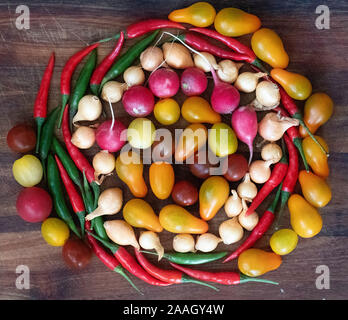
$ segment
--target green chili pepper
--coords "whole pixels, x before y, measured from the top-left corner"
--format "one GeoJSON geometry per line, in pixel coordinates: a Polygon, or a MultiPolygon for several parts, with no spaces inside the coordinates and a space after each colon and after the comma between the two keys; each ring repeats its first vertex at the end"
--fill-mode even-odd
{"type": "Polygon", "coordinates": [[[122,55],[113,65],[104,77],[101,83],[100,90],[101,90],[104,84],[109,81],[115,78],[124,72],[140,55],[153,41],[156,37],[159,32],[159,29],[148,36],[142,39],[134,45],[127,50],[127,52],[122,55]]]}
{"type": "Polygon", "coordinates": [[[55,210],[59,217],[66,222],[69,228],[81,239],[81,234],[77,228],[68,208],[65,200],[62,187],[59,173],[57,165],[52,155],[49,153],[47,161],[47,174],[48,186],[52,196],[54,204],[55,210]]]}
{"type": "Polygon", "coordinates": [[[91,76],[96,65],[97,57],[97,51],[98,50],[94,49],[89,56],[89,57],[86,62],[82,69],[76,82],[75,87],[70,99],[70,110],[69,108],[70,116],[70,122],[76,113],[78,108],[78,104],[80,100],[84,95],[88,87],[91,76]]]}
{"type": "MultiPolygon", "coordinates": [[[[164,253],[163,257],[172,262],[177,263],[175,264],[192,265],[196,265],[203,264],[217,260],[222,258],[226,256],[228,252],[224,252],[202,253],[184,253],[174,252],[170,252],[168,253],[164,253]]],[[[150,254],[155,255],[157,255],[157,253],[149,251],[141,251],[141,252],[150,254]]]]}

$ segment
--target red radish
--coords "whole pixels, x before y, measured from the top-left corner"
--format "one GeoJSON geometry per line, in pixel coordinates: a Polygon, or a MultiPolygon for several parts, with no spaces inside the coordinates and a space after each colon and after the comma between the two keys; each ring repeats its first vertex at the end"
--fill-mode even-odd
{"type": "Polygon", "coordinates": [[[188,67],[190,68],[185,69],[181,76],[181,88],[184,94],[188,96],[193,96],[200,95],[206,90],[208,82],[207,78],[205,74],[201,69],[193,67],[188,67]]]}
{"type": "Polygon", "coordinates": [[[258,128],[257,117],[255,110],[249,106],[242,106],[233,112],[231,120],[232,127],[234,130],[239,140],[240,140],[248,145],[250,154],[249,159],[249,166],[252,160],[253,152],[253,142],[256,136],[258,128]]]}
{"type": "Polygon", "coordinates": [[[147,88],[140,85],[136,85],[129,88],[124,94],[122,98],[122,101],[125,111],[129,114],[134,117],[144,117],[148,115],[153,111],[154,107],[154,97],[151,91],[147,88]]]}
{"type": "Polygon", "coordinates": [[[117,120],[107,120],[102,123],[96,130],[96,141],[98,145],[102,150],[106,150],[110,152],[116,152],[122,148],[126,142],[126,138],[121,140],[121,135],[122,131],[126,129],[125,125],[121,122],[117,120]]]}
{"type": "Polygon", "coordinates": [[[30,188],[25,188],[19,193],[16,204],[17,211],[20,217],[24,220],[28,222],[41,222],[45,220],[50,214],[52,209],[52,200],[48,192],[41,188],[37,187],[28,187],[30,188]]]}
{"type": "Polygon", "coordinates": [[[160,68],[155,71],[150,75],[149,80],[149,87],[154,95],[160,98],[168,98],[174,96],[178,92],[180,84],[179,78],[177,74],[174,70],[165,68],[160,68]]]}

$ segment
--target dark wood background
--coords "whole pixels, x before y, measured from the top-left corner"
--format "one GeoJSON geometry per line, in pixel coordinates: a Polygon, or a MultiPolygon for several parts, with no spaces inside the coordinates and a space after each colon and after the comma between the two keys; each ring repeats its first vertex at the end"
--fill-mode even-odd
{"type": "MultiPolygon", "coordinates": [[[[105,268],[95,257],[87,268],[80,272],[70,271],[61,260],[61,248],[49,247],[40,236],[40,224],[26,223],[18,217],[15,207],[16,197],[21,188],[13,179],[11,169],[13,161],[19,157],[8,149],[6,143],[6,132],[15,124],[23,121],[32,122],[32,107],[42,74],[52,50],[56,52],[56,63],[49,101],[50,109],[60,103],[59,80],[61,69],[68,57],[85,45],[99,39],[110,36],[136,20],[154,17],[164,18],[171,10],[189,5],[193,1],[150,1],[102,0],[92,1],[0,1],[0,101],[1,105],[0,124],[0,177],[1,181],[0,206],[0,299],[216,299],[348,299],[348,269],[347,265],[348,217],[347,209],[348,143],[347,89],[348,83],[348,36],[348,3],[344,1],[326,1],[331,13],[330,30],[318,30],[315,26],[315,9],[322,1],[238,1],[213,1],[216,9],[231,6],[237,6],[260,17],[264,26],[272,28],[281,35],[291,59],[289,70],[302,73],[312,80],[314,91],[326,91],[335,101],[335,112],[333,118],[319,132],[328,142],[330,149],[330,164],[331,172],[329,180],[333,193],[333,199],[327,207],[321,210],[324,226],[319,235],[312,239],[300,239],[298,246],[294,252],[284,257],[282,266],[276,271],[269,273],[264,277],[280,282],[279,286],[259,284],[247,284],[236,287],[224,287],[217,293],[195,285],[184,285],[165,288],[152,287],[136,279],[133,280],[145,294],[142,298],[119,276],[105,268]],[[30,30],[19,30],[15,27],[16,7],[21,4],[29,5],[30,12],[30,30]],[[15,282],[17,275],[15,270],[18,265],[27,265],[30,269],[30,290],[16,290],[15,282]],[[320,290],[315,287],[316,269],[320,265],[327,265],[330,270],[330,290],[320,290]]],[[[217,263],[201,268],[214,270],[225,269],[236,270],[236,261],[224,265],[217,263]]],[[[113,176],[108,178],[106,185],[122,185],[128,199],[129,193],[122,183],[113,176]]],[[[108,42],[99,49],[99,59],[106,55],[114,44],[108,42]]],[[[165,204],[155,200],[150,191],[146,199],[153,203],[156,212],[165,204]]],[[[116,114],[129,124],[130,119],[126,117],[121,105],[115,105],[116,114]]],[[[167,249],[171,248],[171,234],[164,232],[161,238],[167,249]]],[[[217,226],[225,217],[222,212],[213,220],[211,230],[216,232],[217,226]]],[[[268,249],[269,233],[257,243],[257,247],[268,249]]],[[[188,169],[175,168],[178,177],[189,176],[188,169]]],[[[289,217],[287,211],[282,222],[282,226],[289,227],[289,217]]],[[[250,37],[244,37],[243,42],[248,43],[250,37]]],[[[163,267],[167,266],[166,262],[160,262],[163,267]]],[[[197,212],[197,206],[192,209],[197,212]]]]}

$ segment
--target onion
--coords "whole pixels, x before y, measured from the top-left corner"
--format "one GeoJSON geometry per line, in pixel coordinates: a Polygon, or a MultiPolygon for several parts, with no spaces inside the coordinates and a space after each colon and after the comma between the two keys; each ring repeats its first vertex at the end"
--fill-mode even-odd
{"type": "Polygon", "coordinates": [[[102,87],[101,98],[105,101],[110,101],[110,103],[116,103],[120,101],[122,97],[125,90],[126,90],[127,86],[125,83],[121,83],[116,81],[108,81],[108,82],[104,84],[103,89],[102,87]]]}
{"type": "Polygon", "coordinates": [[[86,220],[91,220],[99,216],[108,215],[112,215],[118,213],[121,209],[123,201],[122,189],[115,187],[117,188],[110,188],[103,191],[100,195],[98,199],[98,207],[92,212],[86,216],[86,220]]]}
{"type": "Polygon", "coordinates": [[[217,74],[220,80],[221,80],[228,83],[233,83],[237,79],[239,70],[243,64],[237,64],[234,62],[230,60],[223,60],[218,63],[218,67],[217,74]]]}
{"type": "Polygon", "coordinates": [[[274,143],[268,143],[262,147],[261,154],[261,158],[265,161],[272,161],[273,164],[279,162],[282,156],[282,150],[280,146],[278,144],[274,143]]]}
{"type": "Polygon", "coordinates": [[[200,54],[194,54],[194,65],[205,72],[210,72],[211,70],[211,65],[216,71],[219,67],[214,56],[211,54],[207,52],[200,52],[200,54]],[[205,59],[203,58],[204,56],[205,58],[205,59]]]}
{"type": "Polygon", "coordinates": [[[164,58],[167,64],[172,67],[176,69],[185,69],[189,67],[193,67],[194,66],[192,58],[190,53],[188,49],[184,46],[178,43],[171,42],[171,43],[167,42],[162,45],[164,58]]]}
{"type": "Polygon", "coordinates": [[[242,210],[242,203],[241,199],[238,195],[236,191],[237,190],[231,190],[232,195],[228,198],[224,206],[224,209],[228,217],[232,217],[236,216],[240,214],[242,210]]]}
{"type": "Polygon", "coordinates": [[[103,150],[99,152],[93,157],[93,162],[92,162],[94,170],[95,170],[95,177],[96,181],[100,184],[102,183],[105,177],[105,175],[110,175],[115,168],[115,160],[116,162],[114,155],[106,150],[103,150]],[[99,176],[102,175],[101,179],[99,176]]]}
{"type": "Polygon", "coordinates": [[[270,167],[273,162],[272,160],[265,161],[261,160],[256,160],[251,164],[249,168],[249,172],[251,180],[255,182],[255,183],[262,184],[266,182],[270,177],[271,175],[271,171],[270,167]]]}
{"type": "Polygon", "coordinates": [[[259,123],[258,132],[263,139],[273,142],[281,139],[286,130],[293,126],[299,126],[299,120],[293,118],[287,117],[283,117],[273,112],[268,112],[264,117],[259,123]]]}
{"type": "Polygon", "coordinates": [[[158,234],[152,231],[143,231],[145,232],[141,232],[139,239],[139,243],[142,248],[146,250],[150,250],[154,249],[156,252],[158,256],[158,260],[159,262],[162,258],[164,254],[164,249],[160,242],[160,240],[158,234]]]}
{"type": "Polygon", "coordinates": [[[245,178],[244,176],[243,182],[238,185],[237,190],[238,194],[240,198],[245,199],[249,201],[253,201],[251,200],[254,199],[257,194],[258,191],[256,185],[252,182],[250,180],[250,174],[248,173],[246,173],[245,178]]]}
{"type": "Polygon", "coordinates": [[[280,94],[278,86],[274,83],[270,81],[262,81],[257,85],[256,90],[256,100],[263,106],[264,106],[263,110],[267,110],[272,109],[278,106],[280,102],[280,94]]]}
{"type": "Polygon", "coordinates": [[[177,234],[173,239],[173,247],[174,251],[182,253],[193,252],[195,252],[195,241],[192,235],[190,234],[177,234]]]}
{"type": "Polygon", "coordinates": [[[139,251],[140,247],[136,238],[134,232],[133,228],[125,221],[123,220],[111,220],[109,221],[104,222],[104,227],[108,237],[114,242],[122,246],[130,245],[134,247],[139,251]]]}
{"type": "Polygon", "coordinates": [[[262,73],[244,72],[240,74],[239,75],[234,84],[235,87],[240,91],[246,93],[250,93],[256,90],[257,85],[259,79],[267,75],[266,73],[262,73]]]}
{"type": "Polygon", "coordinates": [[[128,86],[129,87],[136,85],[141,85],[144,83],[145,79],[145,75],[141,67],[137,66],[131,66],[125,70],[123,74],[123,78],[125,82],[128,86]]]}
{"type": "Polygon", "coordinates": [[[247,217],[246,215],[246,211],[247,213],[248,208],[246,204],[244,199],[242,200],[243,206],[243,210],[239,216],[238,215],[238,220],[241,226],[247,230],[250,231],[252,231],[257,224],[259,220],[258,214],[255,212],[250,213],[247,217]]]}
{"type": "Polygon", "coordinates": [[[140,56],[140,61],[141,65],[144,70],[152,72],[153,71],[162,64],[163,60],[163,53],[161,49],[157,47],[149,47],[143,51],[140,56]]]}
{"type": "Polygon", "coordinates": [[[91,95],[87,95],[83,97],[79,100],[78,106],[78,110],[76,114],[73,119],[73,124],[78,121],[93,121],[97,119],[98,119],[101,114],[102,110],[102,104],[100,100],[97,96],[91,95]]]}
{"type": "Polygon", "coordinates": [[[239,223],[237,217],[233,217],[235,218],[229,219],[221,223],[219,227],[219,234],[224,244],[229,245],[237,242],[242,239],[244,232],[243,228],[239,223]]]}
{"type": "Polygon", "coordinates": [[[211,233],[205,233],[203,234],[198,236],[196,242],[195,249],[202,252],[210,252],[216,249],[217,245],[221,242],[222,242],[222,239],[218,237],[211,233]]]}
{"type": "Polygon", "coordinates": [[[77,148],[82,149],[87,149],[92,147],[95,142],[95,130],[89,127],[85,126],[81,126],[77,128],[77,129],[73,134],[71,140],[72,144],[76,146],[77,148]]]}

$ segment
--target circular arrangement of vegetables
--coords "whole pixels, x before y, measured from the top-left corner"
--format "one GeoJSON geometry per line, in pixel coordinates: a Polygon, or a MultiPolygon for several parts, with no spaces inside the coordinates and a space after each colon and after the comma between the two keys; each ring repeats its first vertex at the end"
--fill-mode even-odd
{"type": "Polygon", "coordinates": [[[334,103],[326,93],[313,93],[310,81],[302,75],[288,71],[289,57],[277,32],[261,27],[260,18],[236,8],[226,8],[217,13],[211,4],[198,2],[189,7],[170,12],[168,19],[152,19],[132,24],[112,38],[104,39],[84,48],[68,59],[61,73],[60,85],[62,104],[47,115],[47,102],[55,60],[53,53],[44,74],[34,106],[34,116],[37,126],[37,133],[27,124],[16,125],[8,133],[7,142],[10,149],[23,155],[13,163],[13,177],[24,189],[19,193],[16,206],[19,216],[26,221],[34,223],[40,222],[43,239],[52,246],[62,246],[63,259],[70,268],[81,269],[88,265],[93,253],[109,268],[119,273],[137,290],[128,273],[152,285],[161,286],[190,282],[219,290],[208,282],[230,285],[252,281],[277,284],[257,277],[278,268],[282,262],[282,257],[295,249],[300,238],[311,238],[321,231],[323,222],[319,210],[331,201],[331,191],[326,179],[329,175],[327,142],[315,134],[318,128],[331,118],[334,103]],[[187,265],[207,264],[219,259],[224,263],[237,258],[239,271],[213,272],[198,270],[187,265]],[[100,188],[109,175],[122,181],[123,187],[129,189],[134,198],[124,203],[122,187],[100,188]],[[174,166],[186,166],[189,174],[201,180],[199,189],[189,180],[176,179],[174,166]],[[111,53],[97,65],[97,47],[104,42],[117,40],[111,53]],[[173,233],[173,252],[165,252],[160,240],[160,233],[164,230],[173,233]],[[151,191],[158,200],[172,199],[157,212],[143,198],[151,191]],[[275,231],[269,241],[269,250],[255,249],[254,244],[272,227],[275,231]],[[173,268],[165,270],[148,261],[145,254],[151,254],[168,260],[173,268]],[[227,217],[218,227],[218,235],[209,232],[210,223],[219,211],[224,211],[227,217]],[[128,126],[115,117],[113,106],[116,102],[132,118],[128,126]],[[181,117],[189,124],[174,136],[165,128],[176,123],[181,117]],[[278,229],[279,221],[286,204],[290,212],[289,228],[278,229]],[[263,139],[260,160],[252,156],[257,134],[263,139]],[[144,178],[144,156],[148,150],[151,154],[148,173],[149,184],[144,178]],[[100,148],[90,162],[82,151],[96,145],[100,148]],[[233,38],[252,33],[250,48],[233,38]],[[231,253],[217,250],[220,243],[227,245],[238,244],[231,253]],[[74,71],[84,58],[86,59],[75,83],[71,81],[74,71]],[[239,144],[245,144],[249,150],[248,160],[238,151],[239,144]],[[142,37],[126,51],[122,50],[126,40],[142,37]],[[264,213],[256,211],[265,200],[271,203],[264,213]],[[181,106],[176,98],[179,91],[187,97],[181,106]],[[305,100],[303,113],[293,100],[305,100]],[[241,94],[251,98],[248,104],[241,105],[241,94]],[[303,195],[293,193],[297,180],[303,195]],[[112,117],[106,120],[102,108],[111,112],[112,117]],[[189,208],[195,203],[199,208],[198,215],[189,208]],[[200,95],[208,91],[210,95],[210,102],[200,95]],[[160,127],[147,117],[152,113],[160,127]],[[127,246],[134,246],[134,256],[128,252],[127,246]],[[138,238],[133,228],[142,229],[138,238]],[[53,208],[58,217],[50,217],[53,208]],[[61,134],[55,135],[56,126],[61,134]]]}

